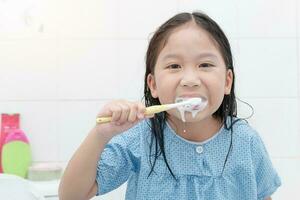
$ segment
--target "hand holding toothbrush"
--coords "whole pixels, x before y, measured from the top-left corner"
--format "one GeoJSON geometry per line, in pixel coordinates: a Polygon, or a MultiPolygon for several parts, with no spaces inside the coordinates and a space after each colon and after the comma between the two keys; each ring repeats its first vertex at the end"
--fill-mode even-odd
{"type": "Polygon", "coordinates": [[[145,118],[149,118],[153,117],[155,113],[157,113],[180,107],[181,109],[191,111],[196,110],[200,111],[204,107],[206,106],[206,102],[201,98],[190,98],[190,99],[179,102],[172,104],[159,105],[151,106],[146,108],[141,102],[130,102],[125,100],[113,101],[105,106],[102,111],[98,114],[97,121],[98,126],[99,126],[107,132],[113,135],[120,133],[130,128],[136,124],[136,123],[145,118]]]}
{"type": "Polygon", "coordinates": [[[116,135],[129,129],[139,122],[145,118],[149,118],[155,116],[152,114],[146,114],[146,107],[140,102],[132,102],[125,100],[114,100],[105,105],[102,109],[97,116],[97,123],[96,127],[99,131],[104,132],[106,136],[112,137],[116,135]],[[102,119],[102,122],[98,121],[102,119]]]}

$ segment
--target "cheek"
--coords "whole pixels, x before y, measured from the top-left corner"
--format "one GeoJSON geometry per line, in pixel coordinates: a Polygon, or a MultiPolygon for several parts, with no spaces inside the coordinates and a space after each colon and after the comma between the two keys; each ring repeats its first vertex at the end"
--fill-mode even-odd
{"type": "Polygon", "coordinates": [[[161,76],[157,76],[157,94],[159,99],[162,105],[163,104],[170,103],[174,103],[174,96],[175,92],[174,88],[176,88],[174,85],[174,81],[167,76],[159,75],[161,76]]]}
{"type": "Polygon", "coordinates": [[[220,78],[219,81],[217,80],[213,83],[211,84],[210,93],[210,102],[212,107],[217,110],[221,104],[223,100],[224,96],[224,91],[225,93],[224,86],[225,82],[224,80],[221,84],[220,82],[220,78]]]}
{"type": "Polygon", "coordinates": [[[161,74],[163,75],[157,76],[157,93],[161,104],[174,103],[175,98],[176,94],[176,90],[178,86],[178,82],[175,76],[169,75],[165,75],[161,74]]]}

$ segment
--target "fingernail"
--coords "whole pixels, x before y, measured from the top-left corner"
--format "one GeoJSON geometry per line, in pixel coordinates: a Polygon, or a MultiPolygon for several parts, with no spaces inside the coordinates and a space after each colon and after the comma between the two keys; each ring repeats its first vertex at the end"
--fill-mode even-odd
{"type": "Polygon", "coordinates": [[[140,114],[139,112],[138,117],[140,119],[144,118],[144,116],[141,112],[140,114]]]}

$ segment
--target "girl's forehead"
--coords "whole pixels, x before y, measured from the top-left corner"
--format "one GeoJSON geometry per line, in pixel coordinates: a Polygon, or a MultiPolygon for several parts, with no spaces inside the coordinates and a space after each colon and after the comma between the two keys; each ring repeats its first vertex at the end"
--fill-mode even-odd
{"type": "Polygon", "coordinates": [[[209,52],[213,56],[221,58],[221,55],[218,48],[217,49],[216,43],[208,32],[196,25],[184,25],[179,27],[172,32],[169,36],[164,46],[160,52],[159,57],[161,58],[170,57],[170,55],[177,55],[175,54],[192,56],[194,55],[197,56],[200,54],[209,52]]]}
{"type": "Polygon", "coordinates": [[[205,30],[196,25],[184,25],[176,29],[170,34],[166,44],[166,46],[179,46],[177,47],[183,46],[181,47],[188,46],[196,46],[201,45],[202,49],[204,47],[211,48],[215,46],[215,44],[213,40],[211,35],[205,30]]]}

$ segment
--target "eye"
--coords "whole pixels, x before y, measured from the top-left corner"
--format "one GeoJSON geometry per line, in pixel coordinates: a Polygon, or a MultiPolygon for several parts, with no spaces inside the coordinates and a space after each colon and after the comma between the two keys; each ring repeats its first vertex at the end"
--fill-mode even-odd
{"type": "Polygon", "coordinates": [[[206,68],[209,67],[214,67],[215,65],[208,63],[203,63],[198,66],[200,67],[206,68]]]}
{"type": "Polygon", "coordinates": [[[172,64],[168,66],[167,67],[167,68],[172,69],[177,69],[181,68],[181,66],[177,64],[172,64]]]}

